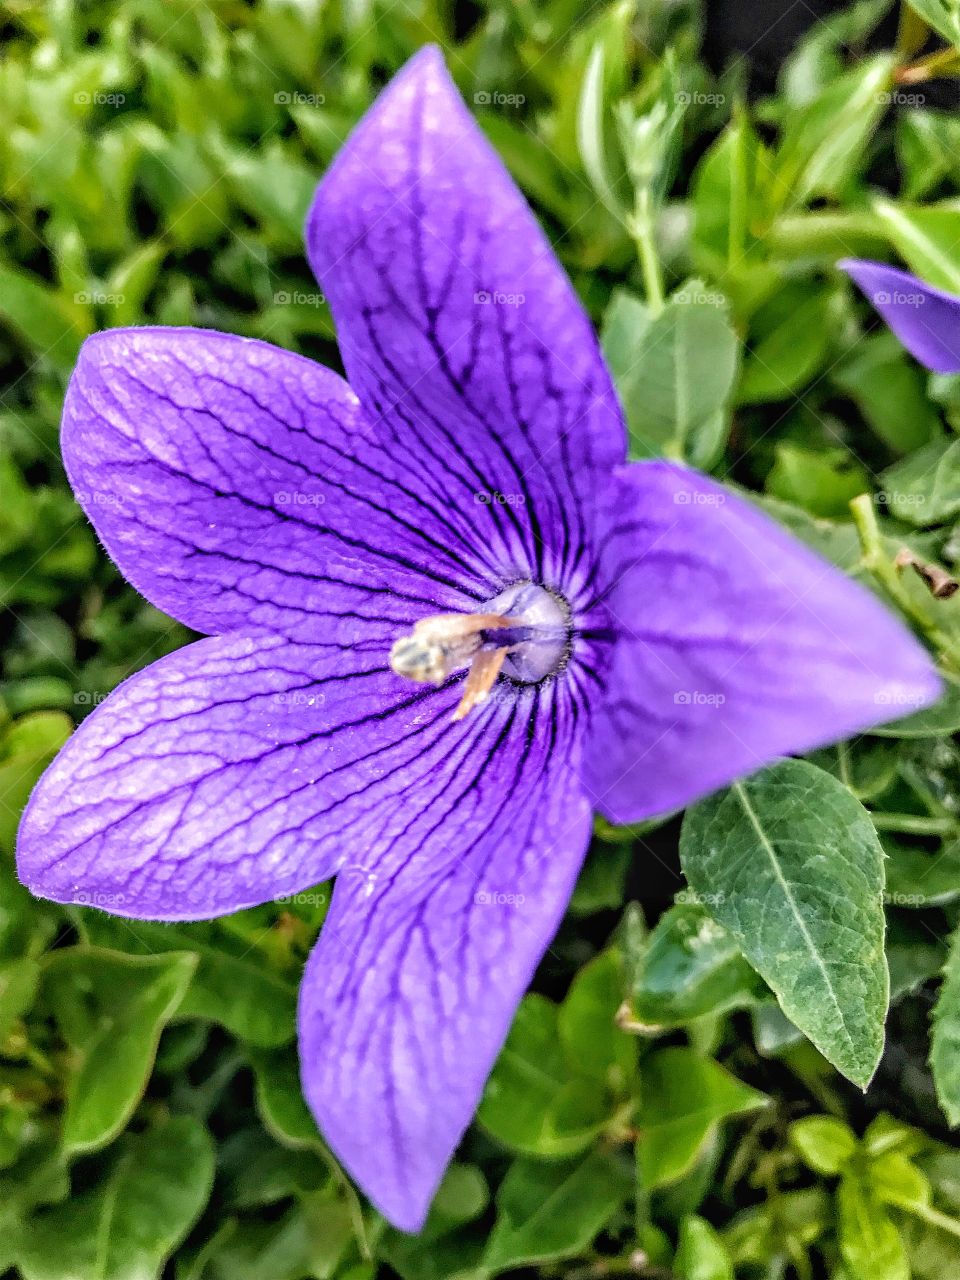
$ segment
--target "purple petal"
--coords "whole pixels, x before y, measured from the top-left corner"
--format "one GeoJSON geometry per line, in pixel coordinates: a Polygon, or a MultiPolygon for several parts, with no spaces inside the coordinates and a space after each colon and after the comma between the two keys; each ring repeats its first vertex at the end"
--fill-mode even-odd
{"type": "Polygon", "coordinates": [[[590,323],[526,203],[458,96],[436,48],[425,48],[394,79],[343,147],[317,193],[307,224],[309,258],[333,309],[348,377],[368,408],[406,431],[412,467],[444,477],[459,501],[464,479],[481,500],[488,494],[490,528],[516,529],[518,571],[532,573],[542,560],[548,577],[561,557],[571,557],[592,518],[599,477],[624,458],[625,442],[621,414],[590,323]]]}
{"type": "Polygon", "coordinates": [[[451,758],[444,793],[429,795],[412,788],[407,806],[385,828],[378,848],[359,847],[338,878],[331,910],[308,966],[301,990],[299,1032],[304,1089],[322,1132],[344,1165],[383,1214],[401,1230],[418,1231],[444,1170],[471,1117],[519,1001],[562,916],[590,836],[590,810],[568,764],[569,730],[555,725],[553,709],[530,690],[516,713],[501,709],[475,725],[473,745],[451,758]],[[515,714],[525,722],[521,739],[503,740],[515,714]]]}
{"type": "Polygon", "coordinates": [[[606,604],[620,633],[608,678],[605,702],[592,724],[586,769],[588,789],[598,807],[614,821],[629,822],[683,805],[785,754],[801,753],[906,714],[937,699],[941,687],[927,653],[899,621],[874,596],[821,560],[759,511],[702,476],[675,464],[637,463],[619,470],[621,515],[605,547],[606,604]]]}
{"type": "Polygon", "coordinates": [[[907,272],[874,262],[862,260],[844,260],[837,265],[849,275],[910,353],[925,366],[939,373],[954,373],[960,371],[960,298],[936,288],[907,272]]]}
{"type": "Polygon", "coordinates": [[[396,634],[424,613],[463,608],[493,594],[489,542],[481,533],[482,508],[454,504],[433,492],[429,480],[411,469],[405,450],[366,418],[349,386],[320,365],[266,344],[209,331],[182,329],[134,329],[103,332],[84,344],[64,408],[63,452],[71,483],[112,558],[126,576],[151,602],[199,631],[211,633],[262,628],[305,640],[396,634]]]}
{"type": "Polygon", "coordinates": [[[165,658],[124,683],[80,727],[38,783],[23,818],[18,843],[19,877],[39,896],[94,905],[124,916],[153,919],[189,919],[213,916],[298,891],[335,873],[346,853],[376,848],[382,833],[406,815],[410,788],[429,799],[443,798],[449,782],[445,764],[474,732],[476,726],[450,718],[460,690],[417,687],[388,672],[380,643],[296,645],[278,636],[205,638],[165,658]]]}

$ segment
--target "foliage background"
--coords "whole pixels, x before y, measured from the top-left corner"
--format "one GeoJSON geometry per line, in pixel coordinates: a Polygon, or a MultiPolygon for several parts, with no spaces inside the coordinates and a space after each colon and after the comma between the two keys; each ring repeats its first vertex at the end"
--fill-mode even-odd
{"type": "MultiPolygon", "coordinates": [[[[802,768],[813,792],[787,833],[806,849],[825,851],[824,882],[871,864],[884,876],[892,999],[881,1066],[865,1094],[829,1065],[841,1055],[814,1015],[819,993],[789,1010],[826,1056],[786,1017],[783,977],[759,934],[743,928],[718,870],[703,865],[701,831],[719,803],[638,830],[599,829],[582,881],[420,1240],[394,1233],[357,1196],[324,1148],[298,1094],[294,1040],[295,983],[326,908],[327,887],[207,925],[158,927],[33,901],[15,882],[11,858],[17,817],[34,780],[72,727],[123,678],[189,638],[118,579],[68,491],[56,446],[62,394],[82,337],[98,328],[131,323],[198,324],[264,338],[338,366],[330,315],[301,255],[301,223],[314,183],[379,86],[423,42],[443,44],[454,76],[537,210],[602,333],[630,421],[635,455],[678,454],[745,488],[829,558],[882,591],[930,641],[948,675],[960,669],[960,596],[936,599],[918,575],[892,567],[900,548],[951,573],[960,559],[960,382],[923,373],[873,321],[833,263],[848,253],[902,260],[932,282],[960,293],[960,121],[949,109],[960,22],[953,0],[921,0],[901,14],[867,0],[813,24],[778,56],[757,26],[747,58],[727,59],[724,23],[689,1],[490,0],[467,7],[428,0],[222,0],[12,0],[0,8],[0,366],[0,591],[4,608],[0,738],[0,1273],[36,1280],[261,1280],[640,1275],[687,1280],[946,1277],[960,1272],[960,1163],[948,1122],[960,1119],[960,943],[948,950],[960,896],[959,700],[954,686],[938,711],[820,754],[802,768]],[[930,1015],[938,999],[931,1072],[930,1015]]],[[[861,953],[840,954],[827,918],[821,947],[838,971],[866,965],[884,988],[881,906],[862,889],[861,953]]],[[[866,1026],[845,1074],[869,1079],[886,1004],[883,990],[850,1009],[866,1026]]],[[[756,808],[776,821],[791,766],[752,783],[756,808]]],[[[808,910],[824,924],[814,882],[808,910]]]]}

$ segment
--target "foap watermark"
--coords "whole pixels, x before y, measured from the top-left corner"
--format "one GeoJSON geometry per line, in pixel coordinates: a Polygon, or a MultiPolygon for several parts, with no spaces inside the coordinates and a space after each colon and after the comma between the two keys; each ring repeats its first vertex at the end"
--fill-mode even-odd
{"type": "Polygon", "coordinates": [[[126,299],[124,294],[119,292],[108,292],[97,290],[85,290],[74,293],[73,298],[75,304],[82,305],[115,306],[123,305],[126,299]]]}
{"type": "Polygon", "coordinates": [[[726,305],[727,300],[724,294],[717,291],[710,291],[702,289],[694,289],[689,287],[680,290],[671,296],[670,300],[673,304],[684,305],[692,305],[721,307],[726,305]]]}
{"type": "Polygon", "coordinates": [[[698,105],[715,106],[722,106],[726,101],[726,94],[716,92],[706,93],[699,91],[688,92],[684,91],[679,91],[674,96],[675,103],[680,106],[698,105]]]}
{"type": "Polygon", "coordinates": [[[525,304],[526,299],[524,293],[519,293],[498,291],[478,290],[473,294],[473,301],[475,305],[486,305],[519,307],[525,304]]]}
{"type": "Polygon", "coordinates": [[[872,293],[871,298],[875,305],[886,305],[891,304],[905,306],[914,306],[918,307],[924,305],[927,297],[923,292],[894,290],[892,291],[880,290],[872,293]]]}
{"type": "Polygon", "coordinates": [[[291,506],[314,507],[323,505],[326,501],[326,494],[307,491],[294,490],[290,491],[279,491],[273,494],[274,506],[291,506]]]}
{"type": "Polygon", "coordinates": [[[926,703],[926,699],[918,692],[902,689],[880,689],[874,696],[875,705],[901,709],[905,712],[919,709],[926,703]]]}
{"type": "Polygon", "coordinates": [[[124,504],[124,499],[116,492],[99,490],[89,491],[77,490],[73,493],[78,503],[85,507],[95,507],[102,508],[119,507],[124,504]]]}
{"type": "Polygon", "coordinates": [[[474,494],[474,501],[476,505],[497,506],[505,506],[512,507],[525,505],[526,499],[525,495],[514,493],[504,493],[497,490],[492,491],[479,491],[474,494]]]}
{"type": "Polygon", "coordinates": [[[522,906],[526,900],[525,895],[521,893],[479,891],[474,896],[474,904],[482,906],[522,906]]]}
{"type": "Polygon", "coordinates": [[[708,706],[719,707],[725,705],[726,699],[724,693],[696,690],[677,690],[674,695],[674,705],[693,706],[708,706]]]}
{"type": "Polygon", "coordinates": [[[275,93],[273,98],[275,105],[294,106],[302,106],[319,107],[324,105],[326,101],[325,94],[307,93],[295,90],[284,90],[275,93]]]}
{"type": "Polygon", "coordinates": [[[891,91],[878,92],[875,96],[876,104],[881,105],[914,108],[923,107],[926,102],[926,94],[918,92],[904,92],[898,88],[891,91]]]}
{"type": "Polygon", "coordinates": [[[927,500],[927,495],[915,492],[898,492],[882,491],[877,494],[877,500],[893,508],[899,508],[907,510],[923,506],[927,500]]]}
{"type": "Polygon", "coordinates": [[[711,507],[723,505],[727,499],[725,494],[718,492],[683,489],[677,491],[673,496],[674,503],[678,505],[707,506],[711,507]]]}
{"type": "Polygon", "coordinates": [[[273,695],[273,701],[281,706],[300,707],[310,707],[323,705],[325,698],[323,694],[306,690],[294,690],[290,691],[279,692],[273,695]]]}
{"type": "Polygon", "coordinates": [[[514,108],[522,106],[526,103],[525,95],[518,93],[509,93],[498,91],[479,90],[473,94],[474,105],[481,106],[510,107],[514,108]]]}
{"type": "Polygon", "coordinates": [[[890,905],[907,908],[918,908],[923,906],[927,903],[927,899],[921,894],[910,894],[899,892],[893,892],[885,894],[885,899],[890,905]]]}
{"type": "Polygon", "coordinates": [[[108,696],[107,692],[92,690],[79,690],[74,694],[73,699],[74,704],[78,706],[99,706],[108,696]]]}
{"type": "Polygon", "coordinates": [[[722,906],[726,899],[726,895],[721,891],[706,894],[702,894],[688,886],[677,891],[673,900],[678,904],[700,906],[706,908],[722,906]]]}
{"type": "Polygon", "coordinates": [[[121,92],[105,92],[97,90],[93,91],[80,91],[74,94],[74,102],[78,105],[91,105],[117,107],[122,106],[126,101],[126,95],[121,92]]]}
{"type": "Polygon", "coordinates": [[[117,908],[121,907],[126,903],[127,899],[123,893],[115,893],[79,891],[73,896],[72,900],[76,905],[106,909],[117,908]]]}
{"type": "Polygon", "coordinates": [[[320,307],[326,305],[326,297],[322,292],[296,291],[278,291],[273,294],[273,305],[287,305],[320,307]]]}
{"type": "Polygon", "coordinates": [[[277,896],[271,899],[276,906],[301,906],[316,907],[325,906],[328,902],[328,893],[319,891],[311,891],[277,896]]]}

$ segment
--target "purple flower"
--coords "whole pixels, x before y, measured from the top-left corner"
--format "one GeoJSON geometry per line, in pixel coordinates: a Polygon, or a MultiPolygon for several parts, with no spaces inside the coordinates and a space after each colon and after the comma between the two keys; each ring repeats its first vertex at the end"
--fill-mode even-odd
{"type": "Polygon", "coordinates": [[[456,94],[435,49],[411,60],[355,131],[320,187],[308,219],[308,254],[335,315],[349,383],[309,361],[256,341],[188,329],[109,330],[85,344],[65,401],[62,448],[71,482],[111,556],[149,601],[207,636],[127,680],[80,728],[37,786],[20,829],[19,875],[37,893],[61,902],[85,900],[130,917],[176,920],[210,917],[289,894],[337,874],[334,901],[303,980],[298,1022],[304,1091],[326,1139],[371,1199],[397,1227],[416,1230],[475,1106],[519,1000],[560,920],[589,842],[594,807],[619,824],[679,807],[786,752],[802,752],[936,698],[939,684],[926,654],[892,614],[745,502],[680,464],[626,464],[622,416],[587,318],[530,211],[456,94]]]}
{"type": "Polygon", "coordinates": [[[960,298],[934,287],[909,273],[877,262],[849,259],[837,264],[851,277],[907,350],[923,365],[938,373],[954,373],[960,371],[960,298]]]}

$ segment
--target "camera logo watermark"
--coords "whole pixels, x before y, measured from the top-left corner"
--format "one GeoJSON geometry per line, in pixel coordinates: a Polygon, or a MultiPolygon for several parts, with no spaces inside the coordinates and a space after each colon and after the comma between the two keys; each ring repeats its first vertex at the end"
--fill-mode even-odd
{"type": "Polygon", "coordinates": [[[674,705],[691,706],[708,706],[719,707],[725,705],[726,699],[724,693],[696,690],[678,690],[674,695],[674,705]]]}
{"type": "Polygon", "coordinates": [[[506,93],[499,91],[480,90],[474,93],[473,98],[474,104],[478,106],[515,107],[523,106],[526,102],[525,95],[517,93],[506,93]]]}
{"type": "Polygon", "coordinates": [[[518,307],[524,305],[526,299],[523,293],[480,290],[474,293],[473,302],[477,305],[489,305],[518,307]]]}
{"type": "Polygon", "coordinates": [[[305,93],[299,91],[291,90],[289,91],[279,91],[274,94],[273,99],[275,105],[320,107],[324,105],[326,101],[325,94],[305,93]]]}
{"type": "Polygon", "coordinates": [[[326,298],[324,294],[319,292],[293,291],[276,291],[273,296],[273,305],[287,305],[320,307],[326,305],[326,298]]]}
{"type": "Polygon", "coordinates": [[[118,107],[123,105],[127,99],[125,94],[121,92],[112,92],[106,93],[98,90],[96,91],[80,91],[74,94],[74,103],[78,105],[92,105],[118,107]]]}

